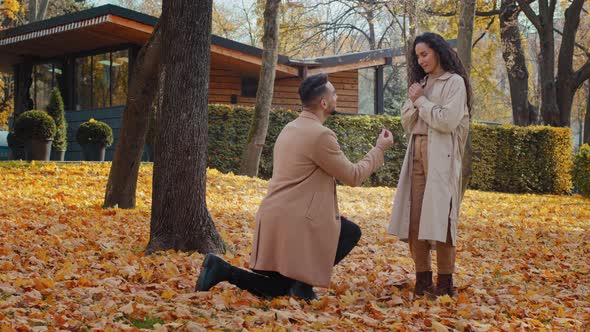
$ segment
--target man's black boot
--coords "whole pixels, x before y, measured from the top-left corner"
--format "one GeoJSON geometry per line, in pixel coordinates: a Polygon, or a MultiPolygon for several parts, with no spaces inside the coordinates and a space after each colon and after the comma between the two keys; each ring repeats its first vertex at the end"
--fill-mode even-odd
{"type": "Polygon", "coordinates": [[[313,300],[317,300],[318,298],[316,294],[313,290],[312,286],[309,285],[305,283],[297,281],[295,281],[291,287],[289,291],[289,295],[294,296],[300,299],[302,299],[308,302],[312,301],[313,300]]]}
{"type": "Polygon", "coordinates": [[[211,288],[217,284],[222,281],[228,281],[230,277],[231,265],[220,258],[212,254],[207,254],[202,265],[201,272],[198,279],[196,284],[195,291],[207,291],[211,288]]]}

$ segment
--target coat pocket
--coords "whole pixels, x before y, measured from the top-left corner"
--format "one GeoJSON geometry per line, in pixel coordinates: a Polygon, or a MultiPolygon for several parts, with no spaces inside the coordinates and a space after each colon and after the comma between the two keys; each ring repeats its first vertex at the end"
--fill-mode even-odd
{"type": "Polygon", "coordinates": [[[306,211],[305,217],[310,220],[314,220],[317,216],[320,208],[321,208],[322,200],[323,196],[322,193],[316,192],[314,193],[313,193],[312,197],[306,211]]]}

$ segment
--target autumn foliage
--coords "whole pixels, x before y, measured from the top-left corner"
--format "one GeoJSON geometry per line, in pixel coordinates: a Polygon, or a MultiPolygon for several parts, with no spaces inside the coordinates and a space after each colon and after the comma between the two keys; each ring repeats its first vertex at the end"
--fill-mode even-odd
{"type": "MultiPolygon", "coordinates": [[[[358,247],[335,269],[330,289],[316,289],[321,299],[310,304],[290,298],[263,301],[228,284],[220,284],[204,294],[192,291],[204,256],[197,253],[162,252],[149,256],[142,254],[149,237],[152,166],[141,166],[138,188],[137,210],[101,209],[110,164],[0,163],[0,331],[67,330],[92,330],[114,331],[152,328],[161,331],[247,330],[251,331],[322,330],[345,331],[378,330],[492,331],[589,330],[590,324],[590,201],[579,196],[515,195],[468,191],[463,206],[459,233],[456,284],[459,293],[455,298],[443,297],[435,301],[412,298],[413,266],[405,244],[385,233],[394,192],[388,188],[338,188],[341,212],[360,225],[364,234],[358,247]]],[[[208,173],[208,207],[229,250],[223,258],[245,267],[249,257],[254,216],[267,188],[267,181],[223,174],[211,169],[208,173]]]]}

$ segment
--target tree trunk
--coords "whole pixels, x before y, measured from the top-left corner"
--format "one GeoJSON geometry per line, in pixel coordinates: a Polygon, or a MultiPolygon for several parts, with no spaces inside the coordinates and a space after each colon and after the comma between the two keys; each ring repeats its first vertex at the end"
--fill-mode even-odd
{"type": "Polygon", "coordinates": [[[561,125],[559,110],[557,103],[557,93],[555,81],[555,51],[554,26],[553,21],[556,1],[552,0],[550,4],[546,1],[538,1],[538,16],[525,0],[516,0],[521,9],[533,24],[539,33],[540,43],[540,61],[539,66],[541,82],[541,115],[546,125],[557,126],[561,125]]]}
{"type": "MultiPolygon", "coordinates": [[[[410,1],[408,2],[404,2],[405,9],[408,19],[408,25],[405,25],[406,21],[404,17],[404,32],[403,34],[405,38],[406,48],[405,56],[406,60],[407,68],[411,62],[411,54],[416,51],[413,48],[413,43],[416,37],[417,29],[416,23],[417,19],[416,15],[417,11],[415,1],[410,1]]],[[[409,88],[413,82],[410,82],[410,76],[408,73],[407,78],[407,87],[409,88]]]]}
{"type": "Polygon", "coordinates": [[[149,41],[140,51],[134,63],[128,93],[126,107],[123,113],[122,124],[108,180],[103,207],[135,208],[136,203],[136,190],[139,168],[148,128],[149,111],[152,106],[158,88],[161,48],[161,27],[157,25],[149,41]]]}
{"type": "Polygon", "coordinates": [[[375,50],[377,48],[376,44],[375,24],[374,19],[375,21],[374,14],[375,6],[374,1],[370,0],[367,6],[366,18],[367,16],[367,21],[369,25],[369,46],[371,50],[375,50]]]}
{"type": "Polygon", "coordinates": [[[513,124],[519,126],[527,126],[536,123],[536,115],[534,107],[529,103],[528,96],[528,84],[529,74],[526,65],[525,55],[521,39],[521,34],[518,25],[518,18],[520,11],[518,6],[514,0],[504,0],[501,5],[500,14],[500,18],[502,49],[503,57],[508,75],[513,116],[513,124]]]}
{"type": "Polygon", "coordinates": [[[569,126],[572,102],[575,91],[584,81],[584,72],[590,77],[590,62],[587,68],[588,72],[580,71],[573,73],[572,60],[576,33],[579,23],[579,15],[583,8],[584,0],[572,0],[570,5],[565,12],[564,29],[559,53],[558,74],[557,80],[555,76],[555,59],[554,16],[557,4],[557,0],[546,1],[537,1],[538,7],[538,14],[532,9],[526,0],[516,0],[522,10],[538,31],[541,45],[540,49],[541,97],[541,114],[546,125],[555,126],[569,126]]]}
{"type": "Polygon", "coordinates": [[[266,140],[269,122],[269,116],[272,105],[272,101],[274,88],[275,72],[278,56],[278,45],[279,41],[278,34],[279,30],[278,21],[278,12],[280,4],[280,0],[266,0],[264,15],[264,34],[262,38],[263,46],[262,63],[253,120],[250,127],[250,132],[241,157],[241,162],[239,174],[255,177],[258,175],[259,164],[262,150],[266,140]]]}
{"type": "Polygon", "coordinates": [[[472,44],[472,40],[474,24],[476,1],[474,0],[462,0],[461,5],[457,43],[457,51],[460,58],[467,73],[470,74],[471,64],[472,44]]]}
{"type": "Polygon", "coordinates": [[[583,142],[589,144],[590,146],[590,80],[588,80],[587,83],[588,90],[587,97],[586,110],[585,114],[584,125],[583,142]]]}
{"type": "Polygon", "coordinates": [[[17,65],[16,74],[16,84],[15,88],[16,90],[14,108],[14,112],[13,116],[15,120],[18,116],[24,112],[33,108],[34,106],[33,100],[31,99],[30,92],[30,88],[32,84],[32,73],[33,69],[32,60],[26,59],[22,64],[17,65]]]}
{"type": "Polygon", "coordinates": [[[553,31],[553,14],[550,18],[546,15],[541,17],[542,23],[542,29],[539,33],[541,44],[541,51],[540,55],[541,61],[540,65],[541,79],[541,96],[542,102],[541,111],[545,124],[553,126],[559,126],[561,125],[559,113],[559,109],[557,105],[557,99],[555,79],[555,43],[553,31]]]}
{"type": "MultiPolygon", "coordinates": [[[[470,75],[471,63],[472,41],[475,13],[475,0],[461,0],[461,8],[457,45],[457,53],[465,69],[468,76],[470,75]]],[[[463,196],[469,184],[472,174],[472,157],[471,130],[468,135],[463,158],[462,161],[462,190],[461,195],[463,196]]]]}
{"type": "Polygon", "coordinates": [[[210,68],[210,50],[212,11],[212,0],[164,0],[161,19],[162,39],[162,62],[165,72],[162,101],[162,108],[158,113],[158,129],[156,135],[156,145],[153,181],[152,209],[150,231],[150,240],[146,249],[147,254],[157,251],[173,249],[183,251],[192,251],[220,253],[225,251],[224,243],[216,229],[206,204],[207,139],[208,135],[208,91],[210,68]]]}
{"type": "Polygon", "coordinates": [[[570,126],[571,110],[575,93],[584,80],[576,82],[576,74],[573,69],[573,63],[575,44],[575,40],[580,21],[580,14],[583,7],[584,0],[574,0],[565,12],[565,18],[561,42],[558,59],[558,67],[556,83],[556,91],[557,103],[560,115],[560,124],[563,126],[570,126]]]}

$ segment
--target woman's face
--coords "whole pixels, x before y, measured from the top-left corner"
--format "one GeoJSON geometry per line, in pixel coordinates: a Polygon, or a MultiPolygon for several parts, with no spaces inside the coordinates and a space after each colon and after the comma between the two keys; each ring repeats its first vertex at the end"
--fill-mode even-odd
{"type": "Polygon", "coordinates": [[[436,52],[425,43],[418,43],[415,47],[415,51],[418,63],[427,74],[436,73],[439,71],[440,67],[438,56],[436,52]]]}

